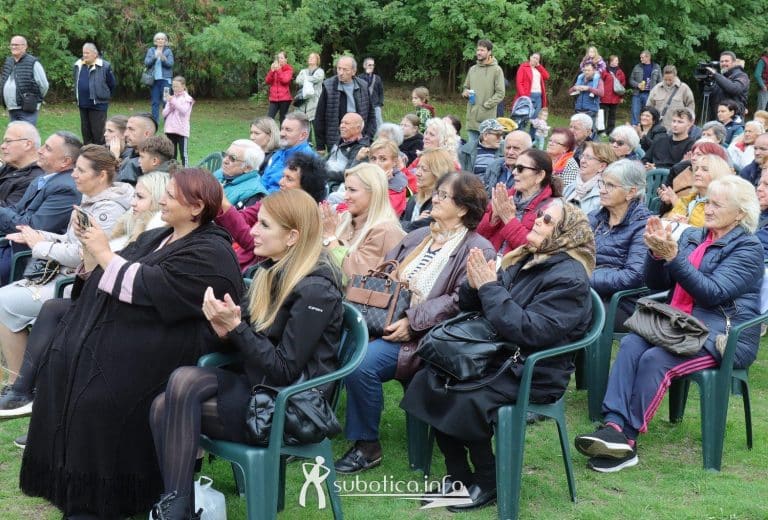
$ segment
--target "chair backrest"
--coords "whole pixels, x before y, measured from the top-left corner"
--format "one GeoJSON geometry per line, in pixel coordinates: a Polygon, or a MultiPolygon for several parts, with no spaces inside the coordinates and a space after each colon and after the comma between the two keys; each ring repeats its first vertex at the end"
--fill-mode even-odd
{"type": "MultiPolygon", "coordinates": [[[[369,340],[367,325],[361,313],[353,306],[347,302],[343,302],[343,318],[341,339],[337,356],[340,369],[348,366],[353,363],[358,363],[362,361],[362,357],[360,354],[364,352],[367,347],[369,340]]],[[[340,396],[341,385],[337,384],[329,401],[335,409],[340,396]]]]}
{"type": "Polygon", "coordinates": [[[588,338],[591,340],[588,344],[587,348],[600,339],[605,323],[605,309],[601,298],[597,292],[593,289],[590,289],[592,304],[592,320],[589,329],[585,335],[584,339],[588,338]]]}
{"type": "Polygon", "coordinates": [[[645,200],[647,206],[652,213],[658,213],[661,204],[661,200],[658,196],[657,191],[669,174],[669,169],[657,168],[647,172],[646,179],[646,193],[645,200]]]}
{"type": "Polygon", "coordinates": [[[223,157],[221,152],[213,152],[204,158],[198,165],[198,167],[208,169],[212,173],[219,169],[222,165],[223,157]]]}

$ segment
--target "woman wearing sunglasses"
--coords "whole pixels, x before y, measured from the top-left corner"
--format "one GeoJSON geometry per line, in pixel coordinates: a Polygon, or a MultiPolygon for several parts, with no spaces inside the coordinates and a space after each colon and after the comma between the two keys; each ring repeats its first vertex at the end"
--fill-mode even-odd
{"type": "Polygon", "coordinates": [[[508,191],[503,183],[497,184],[492,193],[492,199],[478,227],[478,233],[490,240],[496,250],[503,254],[526,243],[526,237],[533,227],[537,211],[546,206],[552,198],[561,196],[561,186],[560,179],[552,175],[552,160],[546,152],[534,149],[530,149],[520,154],[513,169],[514,185],[508,191]]]}
{"type": "MultiPolygon", "coordinates": [[[[591,285],[607,303],[615,292],[642,287],[644,283],[643,269],[647,248],[643,240],[643,233],[650,214],[644,202],[646,182],[646,173],[640,162],[623,159],[609,165],[598,182],[601,209],[589,214],[589,220],[595,235],[596,249],[596,267],[590,279],[591,285]]],[[[615,326],[621,326],[634,308],[634,300],[625,299],[617,312],[615,326]]]]}
{"type": "MultiPolygon", "coordinates": [[[[563,204],[561,199],[554,199],[541,210],[523,244],[504,257],[499,273],[491,262],[490,266],[480,250],[471,250],[467,264],[467,282],[460,287],[458,305],[462,311],[480,311],[504,339],[518,345],[523,356],[541,350],[565,344],[583,336],[589,326],[592,310],[588,277],[595,264],[593,233],[583,212],[573,205],[563,204]]],[[[521,372],[517,370],[506,371],[487,385],[473,390],[455,391],[446,387],[446,381],[434,370],[426,368],[419,371],[408,386],[401,405],[406,411],[434,428],[437,444],[444,457],[448,476],[444,480],[443,493],[466,486],[472,503],[450,506],[448,510],[457,511],[480,508],[493,502],[496,497],[496,466],[491,441],[499,407],[516,402],[521,372]],[[467,451],[474,467],[470,468],[467,451]]],[[[572,354],[542,360],[536,366],[532,381],[530,401],[546,403],[553,402],[564,394],[574,368],[572,354]]]]}
{"type": "Polygon", "coordinates": [[[641,160],[636,151],[639,146],[640,139],[635,129],[628,125],[622,125],[614,129],[610,135],[609,141],[618,159],[641,160]]]}

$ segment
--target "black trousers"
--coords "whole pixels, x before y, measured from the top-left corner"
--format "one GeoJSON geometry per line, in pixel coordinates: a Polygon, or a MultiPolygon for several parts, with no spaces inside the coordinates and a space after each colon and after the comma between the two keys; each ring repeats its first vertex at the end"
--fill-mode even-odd
{"type": "Polygon", "coordinates": [[[270,102],[268,109],[268,116],[274,119],[276,114],[279,112],[280,118],[279,123],[281,124],[285,117],[291,105],[291,101],[280,101],[278,102],[270,102]]]}
{"type": "Polygon", "coordinates": [[[81,128],[81,132],[83,140],[83,144],[94,144],[105,145],[104,133],[107,116],[107,111],[97,110],[80,107],[81,128]]]}

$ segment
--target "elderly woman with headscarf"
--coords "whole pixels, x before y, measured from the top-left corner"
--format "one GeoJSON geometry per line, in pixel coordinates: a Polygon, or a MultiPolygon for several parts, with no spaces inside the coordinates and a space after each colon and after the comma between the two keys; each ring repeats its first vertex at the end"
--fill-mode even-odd
{"type": "MultiPolygon", "coordinates": [[[[707,192],[705,229],[693,228],[685,230],[679,241],[673,238],[671,226],[664,226],[658,217],[650,217],[643,237],[650,251],[645,257],[645,284],[654,291],[671,290],[670,305],[701,320],[708,328],[709,334],[702,348],[691,356],[682,356],[649,342],[639,335],[632,333],[623,338],[617,357],[612,367],[603,404],[604,424],[594,432],[576,437],[575,443],[578,451],[589,457],[588,466],[595,471],[607,473],[618,471],[639,464],[636,439],[640,433],[645,433],[672,379],[720,365],[723,352],[718,336],[726,335],[728,328],[757,317],[760,306],[760,287],[763,280],[763,248],[754,233],[758,223],[760,208],[752,184],[736,176],[729,176],[711,183],[707,192]]],[[[755,360],[759,343],[759,326],[743,330],[739,337],[734,358],[734,368],[746,368],[755,360]]]]}
{"type": "MultiPolygon", "coordinates": [[[[556,198],[546,207],[541,209],[526,243],[504,257],[498,274],[492,262],[488,263],[479,249],[471,251],[467,264],[467,280],[459,294],[459,307],[465,311],[480,311],[504,339],[519,346],[522,355],[568,343],[582,337],[589,327],[592,312],[590,294],[589,277],[595,265],[595,245],[592,231],[583,211],[556,198]]],[[[515,402],[519,385],[519,371],[506,371],[487,385],[477,389],[458,392],[445,387],[447,382],[434,368],[425,367],[416,374],[406,390],[401,406],[408,412],[434,428],[438,445],[445,458],[447,474],[443,493],[462,486],[467,487],[472,503],[448,507],[453,511],[478,508],[490,503],[496,499],[495,462],[491,441],[498,408],[515,402]],[[472,470],[467,459],[467,450],[474,466],[472,470]]],[[[531,402],[552,403],[564,394],[574,368],[573,356],[568,354],[540,361],[534,372],[531,390],[531,402]]]]}

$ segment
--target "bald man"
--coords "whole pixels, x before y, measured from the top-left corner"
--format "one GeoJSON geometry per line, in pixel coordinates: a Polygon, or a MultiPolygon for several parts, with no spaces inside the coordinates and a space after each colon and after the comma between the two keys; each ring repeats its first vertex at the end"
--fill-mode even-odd
{"type": "Polygon", "coordinates": [[[339,125],[340,136],[338,142],[334,144],[326,158],[326,166],[328,173],[328,183],[332,190],[344,181],[344,171],[356,164],[356,157],[360,149],[371,145],[370,138],[364,134],[364,120],[359,114],[350,112],[343,116],[339,125]]]}
{"type": "Polygon", "coordinates": [[[374,108],[371,102],[367,82],[355,76],[357,71],[357,64],[354,58],[350,56],[343,56],[338,59],[336,66],[337,75],[324,81],[322,91],[319,99],[314,123],[315,127],[316,145],[318,151],[330,150],[340,139],[340,123],[345,114],[352,112],[359,114],[364,122],[364,133],[369,139],[374,137],[377,128],[374,108]]]}
{"type": "Polygon", "coordinates": [[[3,90],[3,101],[11,121],[26,121],[36,127],[40,106],[49,88],[49,84],[43,67],[36,57],[27,53],[27,42],[25,38],[17,35],[12,37],[10,42],[11,56],[7,57],[3,66],[0,80],[3,90]]]}

